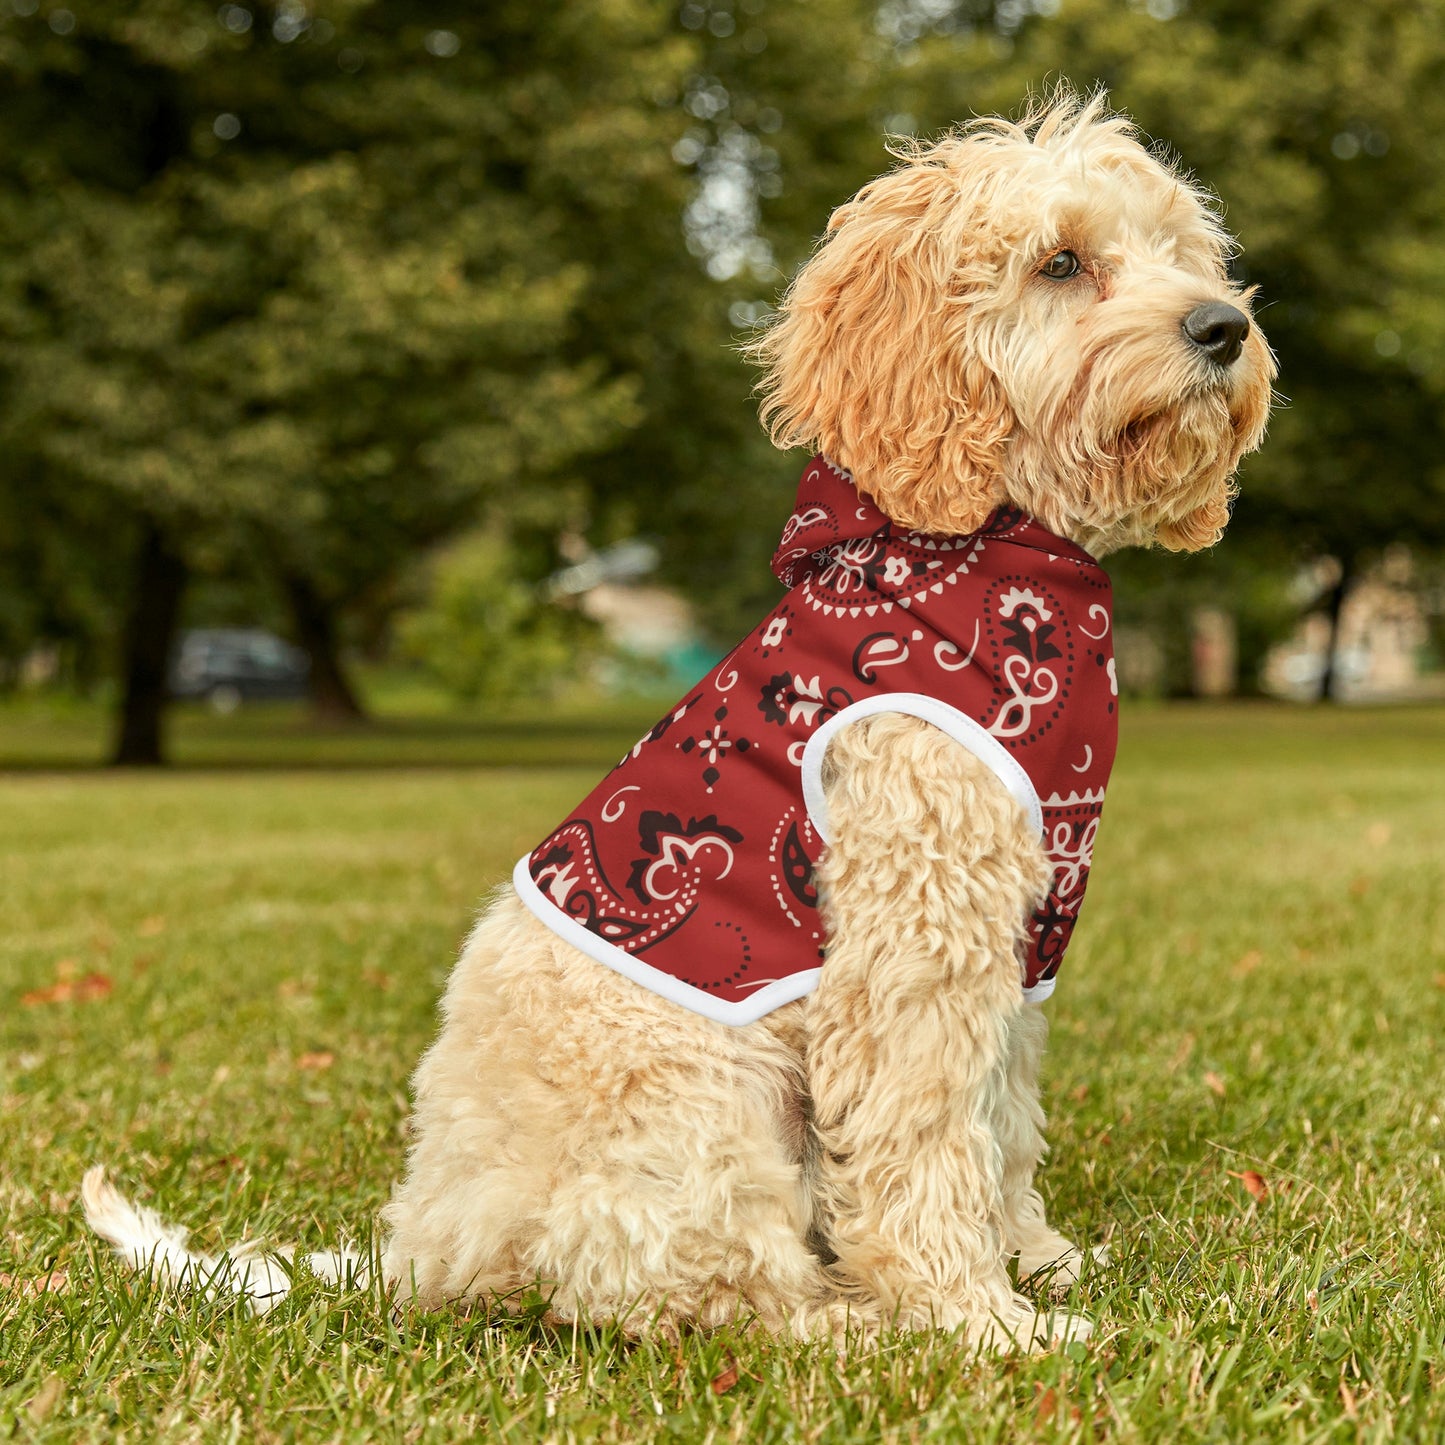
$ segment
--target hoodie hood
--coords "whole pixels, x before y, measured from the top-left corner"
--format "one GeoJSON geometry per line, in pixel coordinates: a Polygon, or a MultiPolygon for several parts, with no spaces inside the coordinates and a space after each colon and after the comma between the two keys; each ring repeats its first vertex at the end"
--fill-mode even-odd
{"type": "Polygon", "coordinates": [[[897,558],[871,569],[867,559],[883,556],[877,544],[895,537],[934,552],[954,550],[981,536],[1029,547],[1049,555],[1098,565],[1088,552],[1074,543],[1049,531],[1018,508],[999,507],[977,532],[968,534],[922,534],[899,528],[857,487],[853,475],[820,454],[808,462],[800,481],[794,510],[786,523],[771,563],[773,573],[787,589],[838,565],[859,570],[860,590],[874,591],[891,600],[908,593],[914,568],[905,570],[897,558]]]}

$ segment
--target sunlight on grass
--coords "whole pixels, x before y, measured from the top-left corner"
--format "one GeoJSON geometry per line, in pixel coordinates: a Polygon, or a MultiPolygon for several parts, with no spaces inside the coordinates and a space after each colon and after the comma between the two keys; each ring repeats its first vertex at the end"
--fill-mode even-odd
{"type": "MultiPolygon", "coordinates": [[[[1100,1330],[1089,1346],[1030,1361],[976,1361],[952,1338],[905,1338],[857,1359],[727,1334],[672,1350],[459,1312],[396,1318],[368,1291],[332,1291],[309,1279],[264,1322],[229,1307],[170,1298],[127,1276],[84,1238],[74,1208],[81,1170],[105,1159],[138,1198],[191,1225],[204,1248],[251,1233],[320,1247],[347,1233],[363,1242],[403,1158],[407,1073],[432,1032],[436,996],[475,907],[650,717],[614,716],[599,731],[579,715],[429,749],[424,729],[352,769],[187,772],[155,777],[43,772],[0,779],[0,1436],[60,1440],[772,1440],[1433,1440],[1445,1437],[1445,1201],[1440,1045],[1445,1009],[1445,713],[1234,708],[1137,710],[1128,717],[1089,902],[1055,1002],[1045,1091],[1054,1150],[1044,1185],[1061,1229],[1113,1248],[1078,1293],[1100,1330]],[[426,766],[509,758],[526,766],[426,766]]],[[[288,744],[260,741],[254,759],[295,763],[288,744]]]]}

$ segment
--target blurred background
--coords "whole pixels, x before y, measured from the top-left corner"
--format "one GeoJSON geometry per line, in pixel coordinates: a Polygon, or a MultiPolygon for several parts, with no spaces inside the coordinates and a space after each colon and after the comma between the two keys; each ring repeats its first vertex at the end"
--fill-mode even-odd
{"type": "Polygon", "coordinates": [[[175,0],[0,0],[0,761],[163,761],[175,720],[227,736],[339,728],[356,737],[406,718],[520,717],[678,691],[776,597],[767,567],[803,458],[775,454],[760,434],[738,343],[762,320],[837,204],[887,165],[886,135],[932,133],[975,112],[1016,111],[1023,96],[1060,77],[1100,85],[1223,199],[1287,397],[1263,452],[1248,461],[1231,533],[1210,555],[1114,557],[1121,680],[1134,694],[1353,703],[1445,696],[1445,0],[480,0],[458,5],[361,0],[243,4],[175,0]]]}

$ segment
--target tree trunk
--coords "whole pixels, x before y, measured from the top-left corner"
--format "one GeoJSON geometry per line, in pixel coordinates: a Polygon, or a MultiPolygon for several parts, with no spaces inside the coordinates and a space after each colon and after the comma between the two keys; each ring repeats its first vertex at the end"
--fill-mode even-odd
{"type": "Polygon", "coordinates": [[[1355,576],[1355,561],[1353,557],[1340,557],[1340,574],[1327,599],[1327,615],[1329,623],[1329,632],[1318,701],[1335,701],[1338,685],[1337,659],[1340,640],[1340,624],[1344,604],[1355,576]]]}
{"type": "Polygon", "coordinates": [[[123,693],[118,733],[111,761],[114,766],[158,766],[164,762],[162,739],[163,714],[167,700],[167,672],[187,576],[186,564],[154,522],[147,521],[138,551],[132,596],[123,637],[123,693]]]}
{"type": "Polygon", "coordinates": [[[306,577],[287,572],[284,581],[298,643],[310,656],[309,694],[313,713],[317,720],[329,724],[354,723],[366,720],[366,714],[346,674],[340,659],[333,610],[306,577]]]}

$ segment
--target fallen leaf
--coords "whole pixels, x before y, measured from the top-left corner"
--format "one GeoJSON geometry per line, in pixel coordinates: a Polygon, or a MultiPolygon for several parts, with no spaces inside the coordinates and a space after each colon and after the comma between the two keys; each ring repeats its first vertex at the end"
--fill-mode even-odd
{"type": "Polygon", "coordinates": [[[67,981],[62,981],[48,987],[29,991],[21,995],[20,1004],[25,1007],[32,1007],[48,1003],[63,1002],[69,1000],[73,992],[73,985],[67,981]]]}
{"type": "Polygon", "coordinates": [[[302,1054],[295,1060],[295,1067],[300,1070],[321,1071],[328,1069],[335,1063],[334,1054],[329,1051],[314,1051],[302,1054]]]}
{"type": "Polygon", "coordinates": [[[361,974],[362,981],[382,992],[389,991],[393,985],[393,979],[391,975],[383,970],[369,968],[363,970],[361,974]]]}
{"type": "Polygon", "coordinates": [[[1226,1094],[1226,1085],[1224,1079],[1217,1073],[1213,1071],[1207,1071],[1203,1077],[1203,1081],[1207,1087],[1219,1097],[1224,1098],[1226,1094]]]}
{"type": "Polygon", "coordinates": [[[142,937],[157,937],[166,930],[166,919],[162,916],[157,915],[144,918],[137,927],[137,934],[142,937]]]}
{"type": "Polygon", "coordinates": [[[1364,876],[1358,876],[1351,881],[1348,890],[1352,897],[1362,898],[1368,894],[1372,885],[1372,880],[1364,876]]]}
{"type": "Polygon", "coordinates": [[[1070,1092],[1070,1098],[1076,1102],[1081,1103],[1087,1099],[1089,1091],[1089,1085],[1083,1082],[1070,1092]]]}
{"type": "Polygon", "coordinates": [[[726,1393],[736,1386],[739,1377],[739,1373],[736,1361],[730,1357],[728,1366],[711,1381],[711,1389],[714,1394],[719,1396],[726,1393]]]}
{"type": "Polygon", "coordinates": [[[1035,1425],[1042,1427],[1053,1423],[1056,1417],[1057,1405],[1057,1396],[1054,1388],[1044,1388],[1037,1398],[1035,1414],[1035,1425]]]}
{"type": "Polygon", "coordinates": [[[1257,949],[1250,949],[1233,965],[1232,972],[1235,977],[1245,977],[1257,969],[1263,961],[1263,953],[1257,949]]]}
{"type": "Polygon", "coordinates": [[[1256,1170],[1245,1170],[1240,1172],[1228,1171],[1229,1176],[1238,1180],[1249,1194],[1256,1200],[1263,1200],[1269,1192],[1269,1186],[1267,1182],[1256,1170]]]}
{"type": "Polygon", "coordinates": [[[98,973],[91,973],[80,979],[64,978],[45,988],[29,991],[21,996],[21,1006],[32,1007],[39,1005],[75,1001],[91,1001],[108,996],[113,990],[113,983],[109,976],[98,973]]]}
{"type": "Polygon", "coordinates": [[[1392,831],[1391,826],[1388,822],[1378,822],[1373,824],[1366,830],[1365,839],[1368,845],[1373,848],[1382,848],[1390,841],[1392,831]]]}
{"type": "Polygon", "coordinates": [[[25,1298],[34,1298],[47,1294],[59,1294],[69,1291],[69,1281],[67,1271],[63,1267],[41,1276],[27,1277],[0,1272],[0,1290],[13,1289],[25,1298]]]}
{"type": "Polygon", "coordinates": [[[1433,983],[1436,988],[1445,989],[1445,972],[1437,972],[1433,978],[1433,983]]]}

